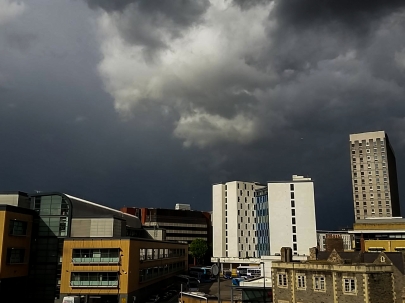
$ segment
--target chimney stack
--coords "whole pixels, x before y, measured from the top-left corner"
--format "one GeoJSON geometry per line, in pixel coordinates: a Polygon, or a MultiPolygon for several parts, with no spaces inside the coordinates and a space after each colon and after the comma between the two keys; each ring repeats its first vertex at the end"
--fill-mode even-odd
{"type": "Polygon", "coordinates": [[[281,261],[284,262],[292,262],[292,248],[290,247],[282,247],[281,250],[281,261]]]}

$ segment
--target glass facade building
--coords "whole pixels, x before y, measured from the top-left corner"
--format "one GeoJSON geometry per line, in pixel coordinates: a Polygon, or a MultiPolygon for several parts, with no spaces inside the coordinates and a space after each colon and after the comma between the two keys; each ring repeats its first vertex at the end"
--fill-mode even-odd
{"type": "Polygon", "coordinates": [[[255,235],[257,244],[256,245],[256,253],[257,257],[265,256],[270,255],[270,249],[269,226],[269,217],[268,196],[268,192],[267,188],[263,188],[255,191],[255,206],[254,206],[256,214],[255,235]]]}
{"type": "MultiPolygon", "coordinates": [[[[61,193],[39,193],[31,196],[31,207],[38,214],[34,220],[34,228],[30,261],[29,277],[32,302],[39,302],[43,303],[52,302],[60,298],[61,275],[62,263],[63,245],[65,239],[71,237],[73,220],[78,219],[82,221],[88,219],[100,217],[117,217],[124,222],[126,228],[119,230],[119,236],[125,236],[129,233],[140,236],[140,231],[141,225],[139,219],[135,217],[101,205],[61,193]]],[[[101,252],[97,255],[94,251],[91,258],[86,256],[87,260],[105,259],[112,260],[114,257],[113,252],[109,252],[107,257],[105,251],[101,252]]],[[[89,238],[91,235],[91,227],[89,227],[89,238]]]]}

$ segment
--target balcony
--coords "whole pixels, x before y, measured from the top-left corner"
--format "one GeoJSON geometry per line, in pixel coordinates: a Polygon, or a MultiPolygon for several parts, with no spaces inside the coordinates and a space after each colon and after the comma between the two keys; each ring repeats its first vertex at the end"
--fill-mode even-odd
{"type": "Polygon", "coordinates": [[[91,288],[95,287],[100,288],[117,288],[119,283],[117,282],[119,281],[71,281],[70,284],[71,287],[76,287],[91,288]]]}
{"type": "Polygon", "coordinates": [[[74,249],[72,256],[72,263],[77,265],[78,264],[104,264],[111,265],[120,263],[120,253],[119,249],[74,249]]]}
{"type": "Polygon", "coordinates": [[[118,272],[72,272],[71,277],[70,286],[74,288],[117,288],[119,284],[119,277],[118,272]]]}
{"type": "Polygon", "coordinates": [[[72,258],[72,263],[77,264],[119,264],[120,262],[120,258],[118,257],[91,257],[87,258],[84,257],[80,258],[72,258]]]}

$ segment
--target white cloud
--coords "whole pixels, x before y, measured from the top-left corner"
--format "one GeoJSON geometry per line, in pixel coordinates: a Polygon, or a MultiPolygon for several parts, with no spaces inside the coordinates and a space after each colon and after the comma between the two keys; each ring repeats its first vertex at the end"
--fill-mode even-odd
{"type": "MultiPolygon", "coordinates": [[[[114,97],[116,110],[125,115],[136,109],[140,102],[153,102],[157,104],[171,107],[179,116],[174,135],[185,140],[186,147],[191,145],[206,146],[223,140],[239,142],[247,141],[249,136],[254,137],[254,123],[240,110],[235,109],[236,99],[242,94],[248,95],[254,98],[255,94],[252,84],[265,86],[272,81],[273,76],[270,72],[257,69],[246,63],[246,56],[254,56],[262,51],[261,46],[263,40],[267,39],[265,25],[271,6],[259,6],[243,12],[230,1],[213,0],[201,23],[184,30],[181,36],[174,38],[164,37],[164,42],[168,48],[153,55],[153,60],[149,62],[145,53],[145,47],[128,43],[121,37],[117,22],[123,15],[116,13],[104,14],[100,17],[99,25],[103,58],[98,67],[107,91],[114,97]]],[[[241,104],[240,106],[249,106],[249,104],[241,104]]]]}
{"type": "Polygon", "coordinates": [[[174,132],[176,136],[184,140],[184,145],[187,147],[194,145],[201,147],[205,147],[208,145],[228,141],[243,144],[249,143],[255,138],[254,134],[256,129],[254,120],[242,115],[238,115],[230,120],[217,115],[212,115],[200,112],[197,112],[191,115],[181,117],[174,132]]]}
{"type": "Polygon", "coordinates": [[[26,5],[20,1],[4,0],[0,0],[0,24],[4,24],[11,21],[21,15],[26,9],[26,5]]]}

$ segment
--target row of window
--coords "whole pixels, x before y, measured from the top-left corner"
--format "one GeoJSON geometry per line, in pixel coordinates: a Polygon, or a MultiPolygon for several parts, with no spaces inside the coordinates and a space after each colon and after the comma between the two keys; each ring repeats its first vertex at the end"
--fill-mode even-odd
{"type": "Polygon", "coordinates": [[[76,264],[89,264],[95,263],[118,264],[120,261],[120,248],[109,248],[107,249],[73,249],[72,254],[72,262],[76,264]]]}
{"type": "MultiPolygon", "coordinates": [[[[389,192],[385,192],[385,195],[384,195],[387,200],[389,197],[389,192]]],[[[369,198],[374,198],[374,194],[373,193],[369,193],[369,198]]],[[[362,194],[362,198],[364,199],[367,198],[367,194],[362,194]]],[[[355,194],[355,199],[359,199],[359,195],[357,194],[355,194]]],[[[377,196],[377,198],[381,198],[381,193],[378,193],[377,196]]]]}
{"type": "Polygon", "coordinates": [[[185,269],[184,262],[179,262],[175,263],[172,263],[159,266],[142,269],[139,272],[139,281],[142,282],[151,280],[167,274],[182,271],[185,269]]]}
{"type": "MultiPolygon", "coordinates": [[[[356,293],[356,279],[349,277],[344,277],[342,281],[344,293],[356,293]]],[[[321,275],[314,275],[313,278],[313,290],[318,291],[326,291],[326,285],[325,276],[321,275]]],[[[302,290],[306,290],[307,284],[306,275],[301,273],[296,273],[296,288],[302,290]]],[[[288,287],[288,281],[286,273],[278,273],[278,286],[283,288],[288,287]]]]}
{"type": "MultiPolygon", "coordinates": [[[[390,209],[386,209],[386,213],[389,217],[391,214],[390,209]]],[[[363,213],[364,215],[368,215],[368,210],[366,209],[364,209],[363,213]]],[[[383,210],[381,209],[379,209],[379,215],[382,215],[383,214],[383,210]]],[[[373,208],[371,211],[371,215],[375,215],[375,211],[373,208]]],[[[360,214],[361,212],[358,208],[356,211],[356,214],[360,214]]]]}
{"type": "MultiPolygon", "coordinates": [[[[373,141],[373,146],[376,147],[379,145],[382,147],[380,148],[384,148],[385,144],[383,140],[377,139],[376,141],[372,140],[371,141],[372,143],[373,141]],[[381,144],[378,144],[379,143],[381,144]]],[[[361,147],[363,146],[363,142],[365,142],[365,146],[370,146],[370,141],[363,140],[364,141],[356,141],[354,142],[358,142],[358,146],[361,147]]],[[[354,147],[355,145],[355,143],[352,143],[351,146],[354,147]]]]}
{"type": "MultiPolygon", "coordinates": [[[[372,186],[368,186],[370,187],[366,189],[366,188],[364,185],[362,188],[361,186],[361,191],[367,191],[365,190],[372,191],[374,190],[374,187],[372,186]]],[[[376,186],[377,191],[380,191],[381,190],[381,186],[379,185],[376,186]]],[[[358,186],[354,186],[356,187],[354,188],[357,193],[359,191],[359,187],[358,186]]],[[[388,190],[389,189],[388,185],[384,185],[384,190],[388,190]]]]}
{"type": "MultiPolygon", "coordinates": [[[[384,169],[386,166],[385,156],[382,156],[382,162],[381,160],[382,166],[384,169]]],[[[378,156],[374,156],[374,162],[379,162],[378,156]]],[[[364,158],[362,157],[360,157],[359,160],[360,163],[363,163],[364,162],[364,158]]],[[[371,156],[367,156],[367,162],[370,162],[371,160],[371,156]]],[[[356,158],[353,157],[352,160],[353,163],[356,163],[357,162],[356,158]]]]}
{"type": "MultiPolygon", "coordinates": [[[[372,200],[368,202],[367,201],[363,201],[363,206],[367,206],[369,202],[371,206],[374,206],[374,201],[372,200]]],[[[386,207],[390,207],[390,202],[388,199],[386,202],[386,207]]],[[[382,201],[378,201],[378,206],[381,207],[382,207],[382,201]]],[[[359,206],[360,204],[360,202],[358,201],[356,201],[356,206],[359,206]]]]}
{"type": "MultiPolygon", "coordinates": [[[[379,176],[380,175],[379,171],[371,171],[372,170],[368,171],[368,175],[370,176],[374,174],[372,173],[374,172],[376,176],[379,176]]],[[[354,172],[353,175],[356,179],[358,176],[357,172],[354,172]]],[[[363,171],[361,171],[360,174],[361,176],[365,176],[365,172],[363,171]]],[[[387,177],[387,173],[385,172],[383,172],[383,176],[386,177],[387,177]]]]}
{"type": "Polygon", "coordinates": [[[71,272],[71,278],[70,283],[71,287],[84,287],[88,288],[93,287],[114,288],[118,287],[119,283],[119,272],[71,272]]]}
{"type": "MultiPolygon", "coordinates": [[[[359,183],[357,179],[355,179],[354,178],[353,182],[356,186],[359,183]]],[[[369,178],[368,181],[369,179],[369,184],[373,184],[373,178],[369,178]]],[[[380,178],[376,178],[375,181],[378,184],[380,184],[380,178]]],[[[361,179],[361,184],[364,185],[365,185],[365,179],[361,179]]],[[[384,184],[387,184],[388,180],[387,178],[384,178],[384,184]]]]}
{"type": "Polygon", "coordinates": [[[167,249],[159,248],[161,249],[154,248],[156,249],[148,248],[141,248],[140,251],[140,260],[156,260],[168,258],[173,258],[178,257],[185,256],[185,249],[167,249]]]}

